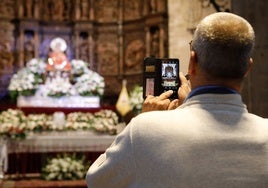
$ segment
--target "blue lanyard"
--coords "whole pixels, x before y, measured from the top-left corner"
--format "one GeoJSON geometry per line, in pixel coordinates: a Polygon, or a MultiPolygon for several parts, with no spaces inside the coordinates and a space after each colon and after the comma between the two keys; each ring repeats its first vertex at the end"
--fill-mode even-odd
{"type": "Polygon", "coordinates": [[[203,86],[196,88],[191,91],[187,97],[186,100],[196,95],[211,93],[214,94],[238,94],[238,92],[236,90],[221,86],[203,86]]]}

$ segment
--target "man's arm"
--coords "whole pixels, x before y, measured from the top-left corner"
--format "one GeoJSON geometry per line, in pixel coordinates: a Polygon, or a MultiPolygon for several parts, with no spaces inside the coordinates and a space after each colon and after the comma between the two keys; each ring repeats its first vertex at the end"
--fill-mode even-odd
{"type": "Polygon", "coordinates": [[[106,188],[110,187],[123,188],[127,187],[134,181],[135,177],[135,172],[136,168],[132,148],[131,140],[130,136],[131,132],[131,125],[129,124],[116,138],[112,145],[101,155],[99,157],[89,168],[86,176],[86,180],[88,188],[106,188]]]}

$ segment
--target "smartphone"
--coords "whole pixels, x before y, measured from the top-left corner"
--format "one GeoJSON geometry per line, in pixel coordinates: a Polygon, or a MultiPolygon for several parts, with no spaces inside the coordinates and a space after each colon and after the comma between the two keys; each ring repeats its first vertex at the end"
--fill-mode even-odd
{"type": "Polygon", "coordinates": [[[164,92],[169,90],[173,90],[173,94],[171,95],[170,99],[174,99],[178,98],[178,89],[180,85],[179,72],[179,59],[175,58],[154,58],[148,57],[144,59],[143,74],[143,96],[144,100],[148,95],[151,95],[158,96],[164,92]]]}

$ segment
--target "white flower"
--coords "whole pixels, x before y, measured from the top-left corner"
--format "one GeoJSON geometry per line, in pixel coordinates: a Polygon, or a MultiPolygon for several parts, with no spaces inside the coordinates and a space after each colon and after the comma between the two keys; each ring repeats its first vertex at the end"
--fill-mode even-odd
{"type": "Polygon", "coordinates": [[[22,94],[24,94],[20,92],[27,91],[32,90],[32,91],[37,89],[39,86],[39,84],[43,82],[41,75],[44,73],[46,64],[45,63],[43,60],[39,59],[33,59],[28,62],[27,63],[25,67],[21,69],[15,74],[12,77],[9,84],[8,89],[10,91],[16,91],[22,94]]]}
{"type": "Polygon", "coordinates": [[[12,78],[11,79],[9,86],[8,85],[8,90],[12,91],[16,91],[31,90],[36,89],[38,88],[39,80],[35,78],[34,72],[33,74],[28,68],[24,68],[17,72],[17,74],[14,74],[12,78]]]}
{"type": "Polygon", "coordinates": [[[42,175],[45,179],[50,180],[61,180],[65,179],[69,180],[70,179],[83,179],[85,175],[86,171],[87,168],[83,165],[84,161],[75,156],[76,155],[69,156],[66,154],[62,155],[64,156],[59,156],[56,158],[50,159],[46,165],[42,170],[42,175]]]}
{"type": "Polygon", "coordinates": [[[26,126],[25,121],[26,117],[22,111],[20,110],[13,109],[9,109],[0,113],[0,133],[1,135],[5,135],[12,138],[23,137],[25,133],[24,132],[26,128],[26,126]]]}
{"type": "Polygon", "coordinates": [[[72,71],[71,69],[72,73],[72,74],[76,74],[78,75],[82,74],[86,71],[88,70],[89,64],[86,62],[82,60],[74,59],[71,61],[72,71]]]}
{"type": "Polygon", "coordinates": [[[141,111],[143,102],[144,101],[143,96],[143,88],[140,86],[135,86],[133,90],[130,93],[130,105],[131,105],[133,110],[140,111],[141,111]]]}
{"type": "Polygon", "coordinates": [[[43,74],[45,72],[46,64],[44,60],[36,58],[33,58],[35,59],[31,59],[28,63],[27,61],[26,67],[28,67],[31,72],[38,74],[43,74]]]}
{"type": "Polygon", "coordinates": [[[102,96],[104,92],[104,86],[105,86],[104,82],[104,78],[97,73],[90,70],[87,70],[84,74],[77,78],[77,80],[74,86],[78,93],[78,94],[88,96],[92,96],[97,95],[102,96]]]}
{"type": "Polygon", "coordinates": [[[57,79],[53,79],[50,83],[51,84],[46,84],[44,88],[43,89],[43,95],[46,96],[56,96],[71,95],[72,88],[72,84],[68,81],[66,81],[66,79],[59,77],[57,79]]]}

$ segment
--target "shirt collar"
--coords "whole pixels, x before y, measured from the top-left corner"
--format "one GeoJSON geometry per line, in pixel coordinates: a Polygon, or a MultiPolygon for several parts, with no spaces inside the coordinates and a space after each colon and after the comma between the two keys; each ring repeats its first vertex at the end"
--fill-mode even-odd
{"type": "Polygon", "coordinates": [[[186,99],[186,100],[196,95],[211,93],[214,94],[237,94],[239,93],[235,90],[227,87],[214,85],[210,85],[206,86],[201,86],[194,89],[190,92],[186,99]]]}

